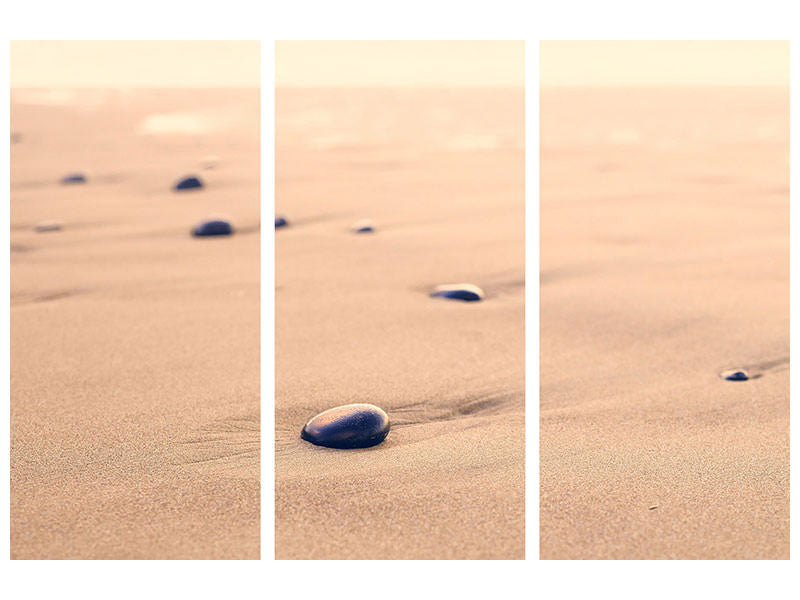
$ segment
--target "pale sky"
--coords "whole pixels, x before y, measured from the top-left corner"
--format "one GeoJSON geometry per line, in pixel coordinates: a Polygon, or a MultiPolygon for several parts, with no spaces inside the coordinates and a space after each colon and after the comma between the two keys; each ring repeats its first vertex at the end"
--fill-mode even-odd
{"type": "Polygon", "coordinates": [[[36,87],[77,88],[100,87],[124,88],[139,87],[258,87],[260,79],[260,47],[258,41],[12,41],[10,49],[10,76],[12,88],[36,87]]]}
{"type": "Polygon", "coordinates": [[[380,86],[524,86],[524,42],[518,41],[277,41],[276,46],[276,61],[275,76],[277,86],[380,86]]]}
{"type": "Polygon", "coordinates": [[[789,41],[544,41],[540,47],[540,81],[542,86],[584,86],[687,85],[697,84],[716,85],[764,85],[789,86],[789,41]]]}

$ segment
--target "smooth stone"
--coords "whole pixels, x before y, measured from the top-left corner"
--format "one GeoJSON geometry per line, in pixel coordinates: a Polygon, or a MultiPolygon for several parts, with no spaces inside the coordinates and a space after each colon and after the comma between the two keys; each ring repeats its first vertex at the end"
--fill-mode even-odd
{"type": "Polygon", "coordinates": [[[225,236],[233,234],[233,227],[228,221],[220,219],[215,219],[202,222],[194,227],[191,234],[196,237],[215,236],[225,236]]]}
{"type": "Polygon", "coordinates": [[[281,216],[276,216],[275,219],[275,228],[280,228],[288,226],[288,222],[285,217],[281,216]]]}
{"type": "Polygon", "coordinates": [[[742,370],[731,370],[731,371],[722,372],[721,376],[725,379],[729,381],[746,381],[750,379],[749,375],[746,371],[742,370]]]}
{"type": "Polygon", "coordinates": [[[34,230],[37,232],[47,232],[60,231],[62,228],[62,224],[56,221],[46,221],[40,223],[35,226],[34,230]]]}
{"type": "Polygon", "coordinates": [[[386,437],[390,428],[389,416],[381,409],[373,405],[364,403],[345,405],[327,410],[310,419],[303,428],[301,434],[301,438],[313,444],[333,448],[345,449],[370,447],[381,443],[386,437]]]}
{"type": "Polygon", "coordinates": [[[198,177],[194,176],[190,176],[182,179],[177,182],[174,187],[174,191],[179,191],[201,189],[205,186],[198,177]]]}
{"type": "Polygon", "coordinates": [[[373,221],[366,219],[360,220],[351,225],[351,230],[355,233],[365,233],[374,232],[375,228],[375,224],[373,221]]]}
{"type": "Polygon", "coordinates": [[[447,284],[436,286],[431,293],[431,297],[441,297],[450,299],[454,299],[471,302],[483,300],[485,296],[483,290],[477,286],[470,284],[447,284]]]}
{"type": "Polygon", "coordinates": [[[64,176],[61,180],[61,184],[79,184],[86,183],[87,179],[85,175],[80,173],[74,173],[64,176]]]}

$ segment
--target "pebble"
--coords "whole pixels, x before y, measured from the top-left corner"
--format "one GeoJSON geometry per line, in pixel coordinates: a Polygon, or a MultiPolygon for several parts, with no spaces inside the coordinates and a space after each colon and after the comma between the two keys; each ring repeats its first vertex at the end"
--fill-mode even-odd
{"type": "Polygon", "coordinates": [[[47,232],[60,231],[62,228],[62,223],[55,221],[45,221],[36,225],[34,229],[37,232],[47,232]]]}
{"type": "Polygon", "coordinates": [[[477,286],[470,284],[447,284],[436,286],[431,293],[431,297],[441,297],[451,299],[456,299],[470,302],[483,300],[485,296],[484,292],[477,286]]]}
{"type": "Polygon", "coordinates": [[[720,376],[729,381],[746,381],[750,379],[749,375],[746,371],[742,370],[732,370],[730,371],[722,372],[720,376]]]}
{"type": "Polygon", "coordinates": [[[381,443],[386,437],[390,428],[389,416],[381,409],[371,404],[362,403],[341,406],[327,410],[310,419],[303,428],[301,434],[301,438],[313,444],[327,447],[344,449],[369,447],[381,443]]]}
{"type": "Polygon", "coordinates": [[[288,226],[288,222],[285,217],[279,215],[275,217],[275,229],[280,228],[288,226]]]}
{"type": "Polygon", "coordinates": [[[200,162],[201,167],[206,170],[210,170],[216,168],[219,163],[219,158],[215,155],[207,155],[202,158],[200,162]]]}
{"type": "Polygon", "coordinates": [[[64,176],[61,180],[61,184],[79,184],[86,183],[87,179],[85,175],[80,173],[74,173],[64,176]]]}
{"type": "Polygon", "coordinates": [[[196,237],[215,236],[225,236],[233,234],[233,227],[228,221],[220,219],[211,220],[205,221],[195,226],[192,230],[192,235],[196,237]]]}
{"type": "Polygon", "coordinates": [[[367,233],[374,232],[375,228],[375,224],[372,220],[364,219],[356,222],[351,225],[351,231],[355,233],[367,233]]]}
{"type": "Polygon", "coordinates": [[[203,183],[198,177],[194,176],[189,176],[180,180],[175,184],[174,189],[175,191],[179,191],[201,189],[205,186],[203,183]]]}

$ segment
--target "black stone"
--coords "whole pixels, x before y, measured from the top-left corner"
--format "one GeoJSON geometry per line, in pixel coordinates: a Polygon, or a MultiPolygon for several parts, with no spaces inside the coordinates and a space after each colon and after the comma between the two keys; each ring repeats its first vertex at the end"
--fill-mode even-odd
{"type": "Polygon", "coordinates": [[[470,302],[483,300],[484,296],[484,292],[477,286],[470,284],[449,284],[437,286],[431,293],[431,297],[441,297],[449,299],[455,299],[470,302]]]}
{"type": "Polygon", "coordinates": [[[381,409],[371,404],[361,403],[341,406],[324,411],[307,422],[301,433],[301,438],[313,444],[333,448],[345,449],[370,447],[381,443],[386,437],[390,428],[389,416],[381,409]]]}
{"type": "Polygon", "coordinates": [[[370,233],[375,231],[375,224],[371,221],[366,219],[358,221],[351,226],[351,230],[355,233],[370,233]]]}
{"type": "Polygon", "coordinates": [[[61,179],[61,183],[66,185],[69,184],[79,184],[86,183],[87,179],[85,175],[80,173],[73,173],[65,176],[61,179]]]}
{"type": "Polygon", "coordinates": [[[178,191],[191,190],[202,189],[204,186],[203,182],[196,176],[190,176],[182,179],[177,182],[174,187],[174,191],[178,191]]]}
{"type": "Polygon", "coordinates": [[[288,222],[285,217],[281,216],[276,216],[275,219],[275,229],[280,228],[288,226],[288,222]]]}
{"type": "Polygon", "coordinates": [[[747,372],[742,370],[733,370],[731,371],[727,371],[721,374],[723,378],[729,381],[746,381],[750,378],[747,372]]]}
{"type": "Polygon", "coordinates": [[[196,237],[215,236],[227,236],[233,234],[233,228],[229,222],[221,219],[219,220],[215,220],[205,221],[195,226],[192,231],[192,235],[196,237]]]}

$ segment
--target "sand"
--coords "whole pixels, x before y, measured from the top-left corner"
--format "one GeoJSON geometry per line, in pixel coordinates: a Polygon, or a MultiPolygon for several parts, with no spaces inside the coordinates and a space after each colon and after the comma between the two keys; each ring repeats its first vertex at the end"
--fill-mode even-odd
{"type": "Polygon", "coordinates": [[[245,90],[11,91],[11,130],[23,134],[11,147],[11,554],[16,559],[258,559],[259,555],[259,337],[259,91],[245,90]],[[218,211],[228,215],[240,231],[229,239],[193,239],[188,235],[192,224],[218,211]],[[209,183],[205,191],[175,194],[170,185],[186,174],[198,174],[209,183]],[[57,181],[73,170],[88,172],[87,185],[61,186],[57,181]],[[36,234],[33,226],[49,219],[63,222],[63,230],[36,234]],[[219,157],[214,169],[202,169],[200,162],[210,153],[219,157]]]}
{"type": "Polygon", "coordinates": [[[540,342],[541,428],[541,557],[547,559],[789,559],[789,270],[788,89],[753,88],[549,89],[541,93],[541,331],[540,342]],[[726,382],[717,375],[730,368],[745,368],[758,377],[746,382],[726,382]]]}
{"type": "Polygon", "coordinates": [[[276,232],[276,558],[284,559],[524,559],[524,170],[523,93],[521,89],[435,89],[413,88],[351,89],[282,88],[277,91],[276,207],[291,223],[276,232]],[[313,446],[299,438],[305,421],[327,408],[355,402],[373,403],[388,412],[393,425],[385,442],[368,449],[338,450],[313,446]],[[475,283],[487,293],[486,301],[473,303],[429,298],[429,290],[438,283],[475,283]],[[353,235],[349,225],[360,219],[374,219],[376,232],[353,235]]]}

